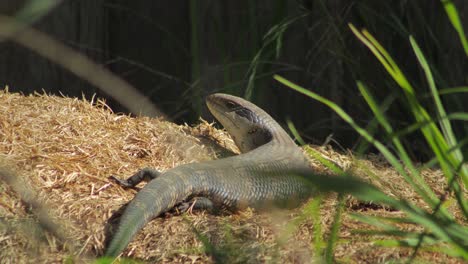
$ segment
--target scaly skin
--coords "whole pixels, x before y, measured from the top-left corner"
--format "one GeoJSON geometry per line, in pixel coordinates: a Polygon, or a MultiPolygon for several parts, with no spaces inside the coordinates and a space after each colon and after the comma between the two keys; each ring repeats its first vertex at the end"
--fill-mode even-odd
{"type": "Polygon", "coordinates": [[[290,207],[295,206],[311,195],[313,189],[301,175],[307,174],[310,170],[308,163],[301,150],[281,127],[264,111],[253,104],[238,97],[224,94],[212,94],[207,99],[207,104],[209,109],[218,120],[229,132],[243,154],[219,160],[182,165],[162,173],[146,170],[140,172],[135,175],[136,181],[128,180],[122,184],[133,186],[144,178],[153,178],[136,196],[127,207],[121,218],[118,229],[105,253],[106,256],[115,257],[121,253],[139,230],[150,220],[180,203],[194,197],[203,197],[209,199],[215,208],[224,208],[234,211],[250,206],[261,209],[270,206],[290,207]]]}

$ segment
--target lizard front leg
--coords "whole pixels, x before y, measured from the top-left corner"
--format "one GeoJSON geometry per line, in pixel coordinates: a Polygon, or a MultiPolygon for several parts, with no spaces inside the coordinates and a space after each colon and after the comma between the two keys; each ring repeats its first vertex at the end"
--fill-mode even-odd
{"type": "Polygon", "coordinates": [[[142,169],[127,179],[126,180],[120,179],[114,176],[112,176],[108,177],[112,179],[120,185],[124,187],[131,188],[135,187],[138,184],[143,181],[149,181],[156,178],[162,174],[158,171],[154,169],[150,168],[146,168],[142,169]]]}

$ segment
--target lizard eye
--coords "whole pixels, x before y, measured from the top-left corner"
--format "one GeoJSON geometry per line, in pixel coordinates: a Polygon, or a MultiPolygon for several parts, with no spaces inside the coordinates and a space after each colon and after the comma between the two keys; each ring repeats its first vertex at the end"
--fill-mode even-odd
{"type": "Polygon", "coordinates": [[[231,101],[227,101],[226,104],[226,105],[229,109],[233,109],[237,107],[237,104],[231,101]]]}

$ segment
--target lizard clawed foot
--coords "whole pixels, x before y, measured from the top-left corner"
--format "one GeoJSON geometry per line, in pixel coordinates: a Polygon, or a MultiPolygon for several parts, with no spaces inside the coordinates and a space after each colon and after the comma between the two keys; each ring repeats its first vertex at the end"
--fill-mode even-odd
{"type": "Polygon", "coordinates": [[[130,184],[127,180],[117,178],[117,177],[112,175],[108,177],[110,179],[117,183],[119,185],[126,188],[134,188],[134,186],[131,182],[130,184]]]}
{"type": "Polygon", "coordinates": [[[158,171],[150,168],[144,168],[125,180],[120,179],[114,176],[110,176],[109,179],[111,179],[123,187],[129,188],[133,188],[138,184],[143,181],[149,181],[156,178],[162,174],[158,171]]]}
{"type": "Polygon", "coordinates": [[[183,202],[176,206],[174,208],[177,213],[183,213],[187,212],[192,213],[194,205],[196,204],[196,201],[189,201],[187,202],[183,202]]]}
{"type": "Polygon", "coordinates": [[[179,213],[183,213],[187,212],[192,213],[194,209],[195,210],[203,210],[214,211],[215,206],[214,208],[213,202],[209,199],[204,197],[198,197],[191,199],[192,200],[182,202],[174,207],[175,211],[179,213]]]}

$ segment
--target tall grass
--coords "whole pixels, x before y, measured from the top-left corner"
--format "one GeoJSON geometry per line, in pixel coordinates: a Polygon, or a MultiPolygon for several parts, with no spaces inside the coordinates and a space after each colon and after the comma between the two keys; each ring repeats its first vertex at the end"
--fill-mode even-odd
{"type": "MultiPolygon", "coordinates": [[[[311,180],[323,189],[336,191],[340,193],[349,193],[360,199],[369,200],[391,206],[407,214],[403,217],[397,218],[366,216],[359,214],[352,214],[356,219],[379,228],[379,232],[359,230],[364,233],[386,236],[390,238],[378,241],[380,245],[412,247],[414,251],[413,258],[422,247],[426,250],[436,250],[468,260],[468,228],[463,224],[468,218],[468,205],[464,193],[468,186],[468,172],[461,148],[466,142],[466,137],[457,136],[453,131],[451,121],[456,120],[468,121],[468,112],[447,113],[440,96],[448,91],[467,92],[466,87],[453,89],[436,87],[431,67],[413,35],[409,37],[409,43],[426,78],[429,93],[433,99],[433,107],[436,111],[437,116],[430,116],[428,108],[418,101],[416,90],[392,57],[380,43],[366,29],[360,30],[350,23],[349,28],[361,42],[370,50],[401,90],[403,103],[409,108],[414,121],[411,130],[417,129],[431,148],[434,158],[426,163],[425,167],[434,166],[440,167],[446,178],[448,188],[442,196],[437,196],[425,181],[418,168],[414,165],[401,141],[402,133],[394,130],[386,115],[385,109],[372,95],[368,87],[362,81],[357,81],[357,86],[377,121],[391,142],[381,142],[360,125],[337,104],[278,75],[273,78],[286,86],[322,103],[330,108],[379,151],[423,199],[430,210],[419,207],[406,200],[391,198],[375,187],[351,177],[342,180],[347,182],[348,186],[330,179],[320,181],[311,176],[311,180]],[[396,224],[405,222],[414,224],[425,228],[421,232],[401,230],[396,224]],[[456,219],[446,208],[452,202],[456,203],[465,219],[456,219]],[[437,250],[436,245],[440,246],[437,250]]],[[[466,49],[466,41],[456,9],[450,1],[442,1],[445,5],[446,11],[460,38],[461,45],[466,49]]],[[[327,263],[332,260],[327,257],[327,263]]]]}

